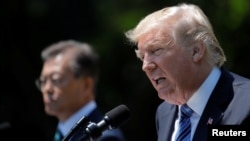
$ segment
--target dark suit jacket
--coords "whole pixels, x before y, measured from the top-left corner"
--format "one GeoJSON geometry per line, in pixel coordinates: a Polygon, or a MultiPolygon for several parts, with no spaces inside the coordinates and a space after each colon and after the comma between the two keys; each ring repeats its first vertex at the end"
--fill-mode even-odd
{"type": "MultiPolygon", "coordinates": [[[[125,138],[121,130],[122,129],[116,128],[118,129],[105,130],[105,131],[101,133],[100,138],[96,141],[125,141],[125,138]]],[[[90,120],[88,121],[90,121],[94,123],[98,123],[99,122],[103,119],[104,115],[99,111],[100,110],[96,108],[95,110],[90,113],[91,114],[86,117],[90,120]]],[[[79,140],[83,141],[83,139],[86,139],[87,135],[83,133],[83,129],[85,128],[82,128],[75,133],[74,134],[71,138],[70,141],[81,141],[79,140]]],[[[88,126],[88,123],[87,124],[88,126]]]]}
{"type": "MultiPolygon", "coordinates": [[[[193,141],[207,141],[208,137],[208,123],[209,117],[213,119],[212,125],[245,125],[250,128],[250,83],[249,79],[245,78],[233,73],[231,73],[222,68],[221,69],[222,72],[218,82],[215,87],[210,97],[198,124],[195,132],[193,137],[193,141]]],[[[175,119],[177,118],[178,108],[176,105],[173,105],[166,102],[162,102],[159,106],[156,113],[156,126],[158,137],[158,141],[170,141],[174,127],[175,119]]]]}

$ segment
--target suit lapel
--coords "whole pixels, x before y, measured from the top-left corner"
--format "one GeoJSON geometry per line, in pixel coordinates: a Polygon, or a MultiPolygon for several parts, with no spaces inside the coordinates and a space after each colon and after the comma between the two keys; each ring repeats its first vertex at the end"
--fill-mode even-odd
{"type": "Polygon", "coordinates": [[[96,122],[96,123],[102,120],[104,116],[100,111],[98,108],[95,108],[88,116],[89,120],[90,118],[92,122],[96,122]]]}
{"type": "Polygon", "coordinates": [[[157,125],[159,126],[158,133],[158,141],[164,141],[162,140],[171,141],[172,133],[174,129],[174,125],[175,123],[173,122],[177,116],[177,114],[178,106],[174,105],[169,105],[165,102],[163,102],[164,108],[157,112],[159,112],[160,117],[158,117],[159,121],[157,122],[161,123],[157,125]]]}
{"type": "Polygon", "coordinates": [[[233,89],[232,85],[233,79],[232,75],[230,74],[222,68],[221,70],[222,70],[221,76],[217,84],[210,97],[198,124],[194,135],[193,140],[194,141],[206,140],[207,139],[208,125],[209,124],[215,125],[220,124],[221,119],[223,118],[224,112],[227,107],[232,99],[233,95],[233,89]]]}

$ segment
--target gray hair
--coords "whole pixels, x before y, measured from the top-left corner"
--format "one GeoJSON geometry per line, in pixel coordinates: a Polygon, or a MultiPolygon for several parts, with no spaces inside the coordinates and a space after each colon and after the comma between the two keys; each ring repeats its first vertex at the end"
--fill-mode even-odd
{"type": "Polygon", "coordinates": [[[161,9],[150,14],[143,18],[135,28],[130,30],[125,33],[125,35],[129,40],[132,43],[136,45],[140,36],[149,31],[160,26],[164,26],[171,27],[170,35],[165,36],[171,36],[171,43],[177,43],[183,46],[187,47],[198,41],[202,41],[206,47],[206,51],[205,58],[209,63],[213,65],[222,66],[226,60],[226,56],[225,56],[224,52],[215,36],[210,22],[207,17],[199,7],[195,5],[182,3],[178,5],[161,9]]]}
{"type": "Polygon", "coordinates": [[[45,61],[58,55],[58,54],[71,53],[73,54],[72,62],[69,65],[70,68],[73,73],[74,73],[75,77],[88,76],[90,76],[97,80],[98,76],[99,67],[98,66],[99,61],[98,60],[98,56],[97,54],[89,44],[73,40],[68,40],[64,41],[60,41],[49,46],[44,49],[41,53],[41,57],[43,61],[45,61]]]}

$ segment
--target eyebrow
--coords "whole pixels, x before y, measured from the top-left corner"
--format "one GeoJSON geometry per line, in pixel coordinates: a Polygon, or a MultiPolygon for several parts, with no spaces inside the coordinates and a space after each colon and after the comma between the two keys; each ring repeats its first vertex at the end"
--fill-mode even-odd
{"type": "Polygon", "coordinates": [[[141,58],[141,55],[139,49],[137,49],[139,48],[135,49],[135,51],[137,58],[141,58]]]}

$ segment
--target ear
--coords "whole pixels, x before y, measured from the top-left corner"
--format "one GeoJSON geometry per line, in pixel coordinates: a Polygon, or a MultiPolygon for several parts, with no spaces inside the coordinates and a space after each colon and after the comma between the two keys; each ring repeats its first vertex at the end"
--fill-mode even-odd
{"type": "Polygon", "coordinates": [[[206,49],[205,44],[204,46],[203,42],[200,41],[196,43],[193,45],[192,55],[193,59],[194,62],[198,62],[202,60],[202,58],[204,58],[205,53],[206,49]]]}

